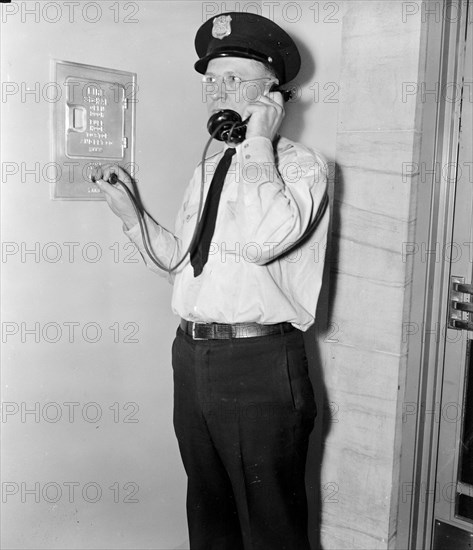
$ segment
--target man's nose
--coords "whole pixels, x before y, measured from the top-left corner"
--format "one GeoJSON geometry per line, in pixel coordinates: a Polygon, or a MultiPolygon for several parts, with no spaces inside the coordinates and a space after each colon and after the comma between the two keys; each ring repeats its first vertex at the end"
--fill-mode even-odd
{"type": "Polygon", "coordinates": [[[213,87],[212,99],[216,100],[220,99],[221,100],[225,100],[228,94],[227,93],[226,84],[224,80],[225,79],[217,79],[213,84],[214,89],[213,87]]]}
{"type": "Polygon", "coordinates": [[[226,99],[227,93],[225,84],[222,78],[213,82],[203,83],[203,98],[209,99],[213,101],[221,101],[226,99]]]}

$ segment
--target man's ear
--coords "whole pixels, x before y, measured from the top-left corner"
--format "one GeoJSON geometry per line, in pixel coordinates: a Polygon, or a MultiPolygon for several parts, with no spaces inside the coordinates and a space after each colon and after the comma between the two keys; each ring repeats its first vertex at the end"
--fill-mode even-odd
{"type": "Polygon", "coordinates": [[[263,93],[266,97],[273,87],[275,87],[279,85],[279,80],[276,78],[272,78],[272,79],[265,83],[265,88],[263,93]]]}

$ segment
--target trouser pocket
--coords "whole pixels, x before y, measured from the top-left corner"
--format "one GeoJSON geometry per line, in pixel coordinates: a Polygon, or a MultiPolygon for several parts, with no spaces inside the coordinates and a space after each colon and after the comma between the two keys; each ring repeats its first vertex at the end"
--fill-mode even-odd
{"type": "Polygon", "coordinates": [[[292,338],[291,335],[286,339],[285,350],[285,358],[284,370],[285,382],[287,386],[287,391],[292,403],[294,410],[309,418],[316,418],[317,410],[314,398],[314,394],[308,371],[308,361],[303,342],[302,335],[298,338],[292,338]]]}

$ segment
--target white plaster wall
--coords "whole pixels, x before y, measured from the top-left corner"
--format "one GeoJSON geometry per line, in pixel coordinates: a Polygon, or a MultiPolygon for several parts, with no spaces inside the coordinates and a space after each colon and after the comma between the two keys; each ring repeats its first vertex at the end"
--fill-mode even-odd
{"type": "MultiPolygon", "coordinates": [[[[103,202],[50,201],[48,182],[22,170],[50,162],[50,104],[42,97],[18,94],[2,103],[2,163],[18,163],[18,174],[2,178],[2,240],[31,250],[39,242],[40,257],[11,255],[3,262],[2,322],[44,328],[48,322],[58,324],[64,331],[58,343],[48,343],[41,333],[37,344],[34,335],[11,335],[2,346],[2,400],[32,409],[39,402],[41,416],[27,415],[23,423],[19,413],[2,419],[2,481],[15,484],[21,491],[2,504],[2,548],[186,548],[185,479],[172,427],[172,379],[169,351],[178,320],[170,312],[171,287],[139,263],[127,263],[121,224],[103,202]],[[49,483],[59,484],[64,493],[55,504],[55,484],[36,503],[33,495],[21,495],[22,482],[29,489],[49,483]],[[85,422],[81,415],[84,404],[96,402],[104,414],[100,422],[85,422]],[[80,332],[87,322],[100,326],[103,334],[97,343],[88,342],[80,332]],[[80,494],[87,482],[97,483],[103,496],[94,504],[80,494]],[[96,262],[86,262],[81,253],[90,243],[97,243],[102,257],[96,262]],[[56,423],[46,421],[45,414],[54,417],[54,407],[42,414],[46,403],[59,403],[65,415],[56,423]],[[55,253],[50,243],[57,243],[64,256],[56,264],[46,261],[41,252],[55,253]],[[124,423],[125,403],[137,403],[136,423],[124,423]],[[73,423],[68,421],[65,402],[78,402],[73,423]],[[66,322],[80,323],[73,342],[69,343],[66,322]],[[136,504],[123,502],[133,487],[138,488],[136,504]],[[135,343],[123,342],[132,327],[136,325],[135,343]],[[70,262],[66,242],[79,243],[70,262]],[[67,482],[79,484],[70,503],[67,482]],[[109,407],[116,403],[121,416],[117,422],[109,407]],[[109,328],[117,322],[122,332],[117,335],[109,328]],[[118,494],[109,489],[116,482],[121,490],[118,494]],[[118,261],[109,246],[119,251],[118,261]]],[[[25,7],[32,9],[34,2],[18,2],[19,12],[2,23],[2,79],[24,88],[41,89],[50,81],[50,58],[55,58],[137,72],[139,88],[137,110],[136,153],[142,197],[154,215],[170,226],[191,171],[199,158],[204,133],[201,103],[188,100],[200,95],[200,82],[194,71],[193,31],[201,22],[200,2],[132,2],[126,11],[124,3],[100,2],[102,15],[97,23],[88,22],[81,12],[88,2],[80,2],[71,23],[64,3],[60,3],[62,18],[53,24],[54,11],[21,17],[25,7]],[[124,23],[126,17],[137,21],[124,23]]],[[[46,335],[54,340],[54,326],[46,335]]],[[[96,18],[91,7],[87,18],[96,18]]],[[[94,500],[94,487],[88,495],[94,500]]]]}

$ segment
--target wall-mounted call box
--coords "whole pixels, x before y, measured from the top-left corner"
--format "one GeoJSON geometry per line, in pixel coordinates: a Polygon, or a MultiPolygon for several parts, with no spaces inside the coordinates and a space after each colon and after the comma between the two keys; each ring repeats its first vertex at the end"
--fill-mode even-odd
{"type": "Polygon", "coordinates": [[[134,171],[134,150],[136,89],[136,74],[112,69],[64,61],[53,60],[54,81],[57,87],[57,98],[53,103],[52,146],[55,175],[52,191],[53,199],[90,200],[104,200],[103,194],[90,178],[94,166],[112,163],[120,164],[132,176],[134,171]]]}

